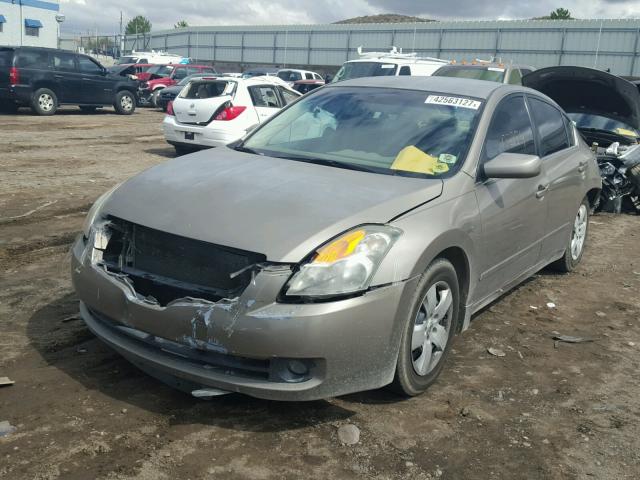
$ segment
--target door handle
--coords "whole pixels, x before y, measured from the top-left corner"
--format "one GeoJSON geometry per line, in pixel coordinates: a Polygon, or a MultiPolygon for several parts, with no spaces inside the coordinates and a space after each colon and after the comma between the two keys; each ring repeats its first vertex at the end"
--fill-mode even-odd
{"type": "Polygon", "coordinates": [[[54,78],[60,80],[58,79],[62,79],[65,78],[61,75],[54,75],[54,78]]]}
{"type": "Polygon", "coordinates": [[[549,187],[548,183],[547,185],[539,185],[536,194],[536,198],[540,199],[544,197],[549,188],[549,187]]]}

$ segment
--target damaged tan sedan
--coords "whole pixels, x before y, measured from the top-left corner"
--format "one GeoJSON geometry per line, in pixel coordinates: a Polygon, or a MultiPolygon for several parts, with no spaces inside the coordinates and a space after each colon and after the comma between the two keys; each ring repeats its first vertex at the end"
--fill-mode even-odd
{"type": "Polygon", "coordinates": [[[563,271],[573,270],[584,252],[590,206],[602,186],[594,156],[561,109],[545,95],[523,87],[471,80],[429,77],[396,77],[351,80],[327,86],[295,102],[237,143],[171,160],[135,176],[101,197],[90,211],[83,232],[73,247],[71,272],[83,320],[96,335],[144,371],[199,398],[232,392],[279,400],[311,400],[391,385],[404,395],[418,395],[436,380],[444,365],[455,334],[467,328],[472,314],[549,263],[563,271]]]}

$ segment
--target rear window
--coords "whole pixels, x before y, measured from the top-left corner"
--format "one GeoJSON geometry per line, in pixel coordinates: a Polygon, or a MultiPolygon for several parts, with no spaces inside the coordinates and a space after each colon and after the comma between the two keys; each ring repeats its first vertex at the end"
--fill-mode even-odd
{"type": "Polygon", "coordinates": [[[302,76],[300,72],[293,71],[289,70],[285,70],[278,72],[277,76],[281,79],[285,81],[292,82],[300,80],[302,80],[302,76]]]}
{"type": "Polygon", "coordinates": [[[196,80],[190,83],[180,94],[180,98],[191,99],[204,99],[216,97],[224,95],[233,95],[236,87],[236,82],[226,81],[196,80]]]}
{"type": "Polygon", "coordinates": [[[49,67],[49,60],[48,53],[44,51],[32,50],[20,50],[17,55],[16,64],[17,67],[28,68],[40,68],[45,69],[49,67]]]}
{"type": "Polygon", "coordinates": [[[333,82],[356,78],[376,76],[393,76],[396,74],[397,64],[384,62],[346,62],[337,73],[333,82]]]}
{"type": "Polygon", "coordinates": [[[12,62],[14,50],[10,49],[0,49],[0,68],[7,68],[12,66],[12,62]]]}
{"type": "Polygon", "coordinates": [[[501,83],[504,81],[505,73],[505,69],[497,67],[486,67],[451,65],[453,66],[448,66],[442,67],[434,73],[434,76],[439,76],[463,78],[498,82],[501,83]]]}

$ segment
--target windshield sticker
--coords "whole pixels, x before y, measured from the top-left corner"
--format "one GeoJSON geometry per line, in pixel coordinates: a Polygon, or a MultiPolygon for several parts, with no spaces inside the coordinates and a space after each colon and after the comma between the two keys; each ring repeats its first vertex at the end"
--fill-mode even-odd
{"type": "Polygon", "coordinates": [[[442,163],[450,165],[454,165],[456,163],[457,159],[458,158],[454,155],[445,153],[444,154],[440,154],[438,161],[442,163]]]}
{"type": "Polygon", "coordinates": [[[379,67],[383,69],[388,69],[393,68],[396,66],[393,64],[383,64],[379,67]]]}
{"type": "Polygon", "coordinates": [[[637,137],[637,134],[633,131],[628,129],[622,128],[616,128],[614,132],[620,135],[632,137],[637,137]]]}
{"type": "Polygon", "coordinates": [[[504,68],[488,67],[489,72],[490,71],[501,72],[503,73],[505,70],[504,68]]]}
{"type": "Polygon", "coordinates": [[[432,175],[445,173],[450,169],[446,163],[440,163],[436,157],[430,155],[411,145],[406,147],[400,151],[392,164],[389,168],[393,170],[398,170],[417,173],[422,173],[432,175]]]}
{"type": "Polygon", "coordinates": [[[446,96],[433,95],[429,95],[424,103],[428,104],[443,105],[449,106],[453,106],[477,110],[480,108],[481,102],[467,98],[446,96]]]}

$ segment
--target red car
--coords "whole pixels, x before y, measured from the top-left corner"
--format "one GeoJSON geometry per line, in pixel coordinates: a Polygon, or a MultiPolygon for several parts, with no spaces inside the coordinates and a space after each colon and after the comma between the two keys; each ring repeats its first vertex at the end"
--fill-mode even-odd
{"type": "Polygon", "coordinates": [[[157,65],[149,69],[146,73],[149,75],[147,80],[140,83],[139,96],[139,100],[142,105],[150,104],[157,108],[159,94],[161,90],[167,87],[175,85],[181,80],[190,75],[202,73],[216,75],[217,73],[213,67],[208,65],[173,64],[167,65],[157,65]]]}
{"type": "Polygon", "coordinates": [[[149,79],[150,75],[148,72],[148,70],[157,65],[152,64],[121,64],[119,65],[115,65],[108,68],[108,71],[113,74],[118,75],[125,77],[129,77],[140,81],[144,80],[145,81],[149,79]]]}

